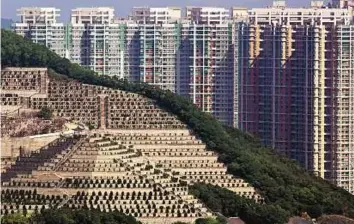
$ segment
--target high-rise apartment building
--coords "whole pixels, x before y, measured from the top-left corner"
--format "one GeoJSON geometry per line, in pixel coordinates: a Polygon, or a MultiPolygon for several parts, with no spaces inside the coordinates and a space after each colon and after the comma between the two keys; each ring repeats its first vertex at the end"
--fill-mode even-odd
{"type": "Polygon", "coordinates": [[[344,25],[336,28],[336,42],[335,42],[337,53],[335,55],[334,66],[336,70],[334,74],[333,91],[334,92],[333,107],[334,109],[332,119],[333,137],[334,145],[333,149],[334,153],[333,175],[332,174],[333,182],[354,194],[354,25],[344,25]]]}
{"type": "Polygon", "coordinates": [[[186,18],[196,23],[197,24],[204,24],[211,25],[220,24],[230,19],[231,15],[230,10],[226,8],[218,7],[199,7],[190,6],[186,7],[186,18]]]}
{"type": "Polygon", "coordinates": [[[53,8],[49,8],[29,7],[24,7],[18,10],[18,15],[20,16],[21,20],[22,23],[33,24],[38,24],[36,23],[45,24],[49,24],[56,23],[56,19],[60,16],[59,11],[60,13],[60,9],[53,8]]]}
{"type": "Polygon", "coordinates": [[[351,18],[352,14],[348,9],[321,7],[317,5],[321,5],[320,1],[316,1],[316,4],[312,4],[312,7],[306,8],[288,8],[283,4],[280,3],[283,1],[276,1],[273,7],[265,8],[254,8],[249,11],[249,23],[259,25],[273,25],[271,24],[287,25],[337,25],[345,23],[346,24],[351,22],[351,18]]]}
{"type": "Polygon", "coordinates": [[[354,133],[351,127],[354,114],[351,102],[354,98],[353,89],[348,83],[354,78],[353,65],[354,45],[350,13],[347,9],[329,8],[322,8],[317,1],[311,8],[305,9],[287,8],[277,2],[276,7],[250,10],[249,15],[250,22],[242,25],[240,37],[240,64],[239,83],[240,93],[239,111],[240,129],[256,134],[264,144],[271,146],[289,157],[297,160],[305,167],[323,178],[330,180],[354,193],[353,182],[353,141],[354,133]]]}
{"type": "Polygon", "coordinates": [[[350,10],[349,11],[352,15],[352,20],[354,23],[354,0],[332,0],[332,7],[346,9],[350,10]]]}
{"type": "Polygon", "coordinates": [[[332,7],[346,9],[348,9],[353,15],[354,17],[354,1],[352,0],[332,0],[332,7]]]}
{"type": "Polygon", "coordinates": [[[237,101],[233,102],[237,98],[237,57],[236,57],[238,41],[237,42],[238,28],[237,24],[225,22],[215,25],[196,24],[192,22],[185,24],[181,24],[180,45],[178,52],[177,74],[179,87],[177,93],[181,95],[190,97],[193,103],[204,111],[212,114],[221,121],[229,125],[236,125],[237,123],[237,101]]]}
{"type": "Polygon", "coordinates": [[[236,19],[238,21],[244,21],[246,22],[248,18],[248,9],[244,7],[232,7],[231,10],[231,17],[232,19],[236,19]]]}
{"type": "MultiPolygon", "coordinates": [[[[231,125],[237,125],[237,100],[235,88],[237,71],[237,57],[234,56],[237,51],[237,24],[230,21],[223,20],[213,24],[198,23],[191,20],[180,20],[175,23],[146,24],[142,21],[135,21],[139,24],[139,32],[135,37],[140,40],[138,55],[139,61],[140,77],[139,81],[143,81],[177,93],[190,99],[204,111],[211,113],[225,123],[231,125]]],[[[130,49],[127,49],[128,52],[134,52],[130,49]]]]}
{"type": "Polygon", "coordinates": [[[24,7],[18,10],[18,14],[21,19],[19,23],[14,23],[13,28],[18,34],[30,39],[34,42],[40,44],[47,46],[59,55],[63,57],[67,56],[65,36],[65,27],[63,23],[58,23],[56,18],[60,16],[60,10],[55,8],[24,7]]]}
{"type": "Polygon", "coordinates": [[[160,87],[160,88],[169,90],[176,92],[177,83],[176,82],[176,69],[178,66],[177,62],[178,40],[178,32],[177,25],[172,23],[168,23],[164,24],[145,24],[140,26],[139,34],[140,46],[139,59],[140,77],[139,81],[146,82],[160,87]]]}
{"type": "Polygon", "coordinates": [[[71,13],[71,23],[74,24],[108,24],[112,22],[114,18],[114,9],[110,7],[100,7],[94,8],[96,7],[93,7],[89,8],[77,8],[72,10],[71,13]]]}
{"type": "Polygon", "coordinates": [[[115,61],[113,63],[114,57],[118,54],[114,54],[117,50],[117,45],[113,43],[118,40],[119,34],[115,26],[110,25],[114,19],[114,9],[109,7],[99,7],[97,8],[77,8],[72,10],[71,15],[71,23],[68,25],[67,30],[68,51],[70,52],[70,59],[72,62],[80,64],[95,71],[99,74],[112,74],[110,73],[118,74],[118,68],[115,61]]]}
{"type": "Polygon", "coordinates": [[[132,10],[130,17],[132,20],[140,24],[157,24],[172,23],[177,21],[182,18],[181,17],[181,8],[177,7],[165,7],[161,8],[151,7],[134,7],[132,10]]]}

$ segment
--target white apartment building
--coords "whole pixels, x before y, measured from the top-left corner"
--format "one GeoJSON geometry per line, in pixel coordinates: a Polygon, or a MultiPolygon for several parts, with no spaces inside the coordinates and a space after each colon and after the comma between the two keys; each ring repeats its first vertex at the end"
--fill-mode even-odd
{"type": "Polygon", "coordinates": [[[239,21],[241,20],[242,21],[246,21],[248,17],[248,9],[244,7],[232,7],[231,10],[231,15],[232,19],[235,19],[239,21]]]}
{"type": "Polygon", "coordinates": [[[323,5],[322,1],[317,1],[312,4],[312,7],[306,8],[289,8],[285,7],[285,3],[281,1],[276,1],[272,7],[266,8],[254,8],[248,11],[249,22],[252,24],[265,25],[279,24],[286,25],[315,25],[313,24],[322,25],[331,24],[335,25],[342,24],[348,24],[352,19],[352,15],[350,11],[346,9],[337,8],[319,7],[319,5],[323,5]]]}
{"type": "Polygon", "coordinates": [[[72,10],[71,13],[71,23],[74,24],[105,24],[110,23],[113,21],[114,17],[114,8],[108,7],[94,7],[90,8],[77,8],[72,10]]]}
{"type": "Polygon", "coordinates": [[[176,92],[181,95],[190,98],[192,102],[204,111],[209,113],[224,123],[233,126],[237,126],[237,105],[238,101],[237,84],[238,58],[237,54],[238,44],[238,25],[230,21],[214,25],[198,24],[189,21],[187,24],[180,23],[180,38],[178,52],[178,61],[176,69],[178,88],[176,92]]]}
{"type": "Polygon", "coordinates": [[[60,9],[55,8],[51,7],[46,8],[42,7],[24,7],[17,10],[18,14],[16,15],[20,16],[21,22],[21,23],[32,24],[37,24],[35,23],[44,24],[49,24],[56,23],[56,19],[60,16],[60,9]]]}
{"type": "Polygon", "coordinates": [[[354,0],[332,0],[332,6],[336,8],[348,9],[351,12],[353,21],[354,23],[354,0]]]}
{"type": "MultiPolygon", "coordinates": [[[[114,21],[114,9],[109,7],[99,7],[93,8],[76,8],[71,11],[71,23],[67,29],[68,50],[70,53],[70,59],[72,62],[80,64],[97,72],[100,74],[106,74],[106,64],[112,59],[108,56],[111,52],[115,52],[116,45],[109,43],[112,41],[111,37],[117,37],[117,33],[115,32],[114,27],[109,25],[114,21]]],[[[116,66],[112,66],[112,71],[117,72],[116,66]]]]}
{"type": "Polygon", "coordinates": [[[270,8],[254,9],[249,10],[250,22],[243,25],[240,43],[240,50],[239,92],[240,96],[239,109],[240,129],[258,135],[263,143],[296,160],[306,168],[321,177],[349,191],[354,194],[354,163],[353,148],[354,140],[353,121],[354,117],[353,108],[354,92],[352,87],[354,78],[354,47],[353,28],[350,11],[346,9],[324,7],[318,0],[309,8],[288,8],[278,2],[270,8]]]}
{"type": "Polygon", "coordinates": [[[178,21],[181,17],[181,8],[177,7],[159,7],[161,8],[155,7],[134,7],[131,12],[130,19],[140,24],[159,24],[170,23],[178,21]]]}
{"type": "Polygon", "coordinates": [[[336,27],[337,42],[339,50],[335,57],[337,63],[337,67],[335,71],[335,85],[337,92],[334,99],[336,111],[333,119],[336,119],[334,123],[334,132],[335,140],[334,145],[335,149],[333,169],[334,169],[332,180],[337,185],[342,187],[352,193],[354,193],[354,25],[344,25],[336,27]]]}
{"type": "Polygon", "coordinates": [[[51,49],[59,55],[63,57],[67,56],[65,34],[65,25],[62,23],[58,23],[56,18],[60,16],[60,10],[55,8],[24,7],[18,10],[21,21],[12,25],[13,30],[18,34],[25,37],[30,38],[33,42],[44,45],[51,49]]]}
{"type": "Polygon", "coordinates": [[[354,1],[352,0],[332,0],[333,7],[340,8],[344,8],[353,9],[354,7],[354,1]]]}
{"type": "Polygon", "coordinates": [[[231,17],[230,9],[219,7],[200,7],[188,6],[190,7],[186,7],[186,18],[192,21],[197,24],[202,24],[211,25],[220,24],[225,22],[229,20],[231,17]]]}

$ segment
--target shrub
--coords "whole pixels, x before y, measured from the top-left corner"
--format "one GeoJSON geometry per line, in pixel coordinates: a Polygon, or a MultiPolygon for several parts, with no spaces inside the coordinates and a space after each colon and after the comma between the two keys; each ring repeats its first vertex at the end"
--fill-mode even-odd
{"type": "Polygon", "coordinates": [[[38,117],[39,117],[43,119],[48,120],[52,119],[53,115],[52,111],[51,109],[47,107],[43,107],[43,109],[42,107],[38,115],[38,117]]]}

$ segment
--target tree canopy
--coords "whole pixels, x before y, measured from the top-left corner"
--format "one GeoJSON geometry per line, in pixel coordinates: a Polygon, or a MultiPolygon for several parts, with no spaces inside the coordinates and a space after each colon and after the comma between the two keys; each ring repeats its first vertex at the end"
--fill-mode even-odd
{"type": "Polygon", "coordinates": [[[233,192],[224,188],[219,187],[208,184],[195,184],[190,190],[192,194],[203,201],[207,207],[213,211],[224,215],[228,217],[240,217],[244,222],[254,224],[282,224],[286,223],[291,215],[290,212],[285,210],[278,205],[266,204],[257,204],[254,200],[243,197],[237,195],[233,192]]]}
{"type": "MultiPolygon", "coordinates": [[[[264,199],[266,205],[257,205],[257,210],[245,210],[245,216],[256,216],[259,211],[262,219],[276,221],[273,223],[281,223],[287,217],[300,214],[302,212],[307,212],[317,216],[321,214],[342,214],[354,218],[354,196],[326,181],[307,172],[294,161],[281,156],[270,149],[262,146],[256,138],[235,128],[224,126],[209,114],[202,112],[188,100],[169,91],[165,91],[144,83],[130,83],[117,77],[99,76],[91,71],[60,57],[45,47],[33,43],[21,37],[10,31],[2,30],[1,57],[2,66],[14,66],[47,67],[56,73],[62,74],[86,84],[99,85],[111,88],[137,93],[152,99],[162,108],[176,115],[182,121],[187,124],[192,131],[207,144],[208,149],[217,152],[219,156],[219,160],[227,165],[229,173],[244,179],[257,189],[264,199]],[[268,211],[273,213],[274,217],[267,216],[268,211]]],[[[242,205],[245,201],[241,197],[233,197],[233,203],[242,205]]],[[[198,194],[204,202],[212,199],[206,194],[198,194]]],[[[228,212],[221,209],[229,215],[235,215],[230,211],[237,211],[236,207],[228,212]]],[[[218,200],[221,206],[228,201],[218,200]]],[[[199,188],[200,193],[209,189],[199,188]]]]}
{"type": "Polygon", "coordinates": [[[116,211],[112,212],[101,212],[97,210],[79,209],[74,209],[63,208],[59,209],[50,209],[44,210],[40,213],[34,214],[32,216],[26,217],[18,213],[14,214],[5,215],[2,220],[2,223],[7,224],[43,224],[107,224],[142,224],[135,219],[135,218],[116,211]]]}
{"type": "Polygon", "coordinates": [[[50,120],[52,118],[53,114],[50,108],[46,107],[45,107],[41,108],[41,109],[38,115],[39,117],[44,119],[46,120],[50,120]]]}

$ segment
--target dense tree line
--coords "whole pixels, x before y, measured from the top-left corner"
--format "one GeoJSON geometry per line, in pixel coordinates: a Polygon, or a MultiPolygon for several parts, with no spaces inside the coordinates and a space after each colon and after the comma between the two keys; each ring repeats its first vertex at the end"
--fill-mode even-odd
{"type": "Polygon", "coordinates": [[[64,208],[60,209],[50,209],[44,210],[39,213],[34,214],[26,217],[19,213],[6,215],[2,218],[1,223],[8,224],[142,224],[135,219],[135,218],[116,211],[114,212],[101,212],[97,210],[79,209],[71,209],[64,208]]]}
{"type": "MultiPolygon", "coordinates": [[[[260,217],[279,223],[283,222],[285,216],[297,215],[305,211],[314,216],[318,216],[322,214],[343,214],[354,218],[354,196],[343,190],[305,171],[295,161],[288,159],[261,145],[257,139],[250,135],[233,128],[224,126],[210,115],[202,112],[192,104],[189,100],[168,91],[164,91],[144,83],[130,83],[125,80],[121,80],[116,77],[100,76],[91,71],[60,57],[46,48],[33,43],[9,31],[2,30],[1,54],[2,66],[15,66],[48,67],[52,71],[80,81],[87,84],[98,85],[138,93],[154,100],[159,106],[176,115],[189,126],[191,130],[207,144],[208,149],[215,151],[219,154],[220,161],[227,164],[229,173],[243,178],[254,186],[264,198],[267,205],[257,207],[258,211],[244,210],[245,215],[252,216],[259,212],[266,217],[260,217]],[[268,208],[273,213],[274,217],[269,217],[265,214],[268,208]]],[[[243,205],[245,199],[234,197],[234,204],[243,205]]],[[[204,202],[208,200],[208,195],[200,193],[204,202]]],[[[223,205],[224,201],[219,199],[218,203],[223,205]]],[[[208,189],[201,188],[201,192],[208,189]]],[[[212,196],[209,200],[217,198],[212,196]]]]}
{"type": "MultiPolygon", "coordinates": [[[[224,217],[219,217],[213,218],[209,217],[211,218],[200,218],[195,220],[195,224],[225,224],[227,223],[227,219],[224,217]]],[[[174,223],[172,224],[187,224],[189,223],[181,222],[176,222],[174,223]]]]}
{"type": "Polygon", "coordinates": [[[220,213],[228,217],[239,217],[247,223],[254,224],[282,224],[286,223],[291,215],[290,212],[283,209],[279,205],[265,204],[262,205],[255,202],[254,200],[243,197],[237,195],[233,192],[221,187],[215,186],[208,184],[195,184],[190,190],[192,194],[202,200],[208,208],[217,213],[220,213]]]}

